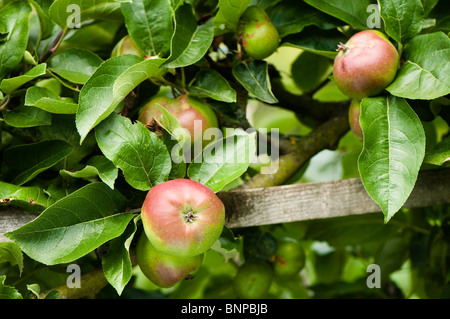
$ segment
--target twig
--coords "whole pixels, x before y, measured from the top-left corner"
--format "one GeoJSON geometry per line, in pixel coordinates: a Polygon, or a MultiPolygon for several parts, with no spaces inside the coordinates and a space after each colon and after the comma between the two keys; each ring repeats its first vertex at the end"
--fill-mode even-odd
{"type": "Polygon", "coordinates": [[[45,61],[58,49],[61,42],[67,30],[68,29],[64,29],[60,31],[54,40],[44,54],[40,58],[38,63],[42,63],[45,61]]]}
{"type": "Polygon", "coordinates": [[[238,188],[252,188],[276,186],[281,185],[299,169],[313,156],[324,149],[331,149],[335,147],[343,135],[349,130],[349,126],[347,112],[343,112],[319,126],[318,128],[308,135],[299,139],[293,146],[292,151],[286,154],[281,156],[275,164],[279,164],[276,172],[269,174],[264,174],[260,173],[254,176],[238,188]]]}

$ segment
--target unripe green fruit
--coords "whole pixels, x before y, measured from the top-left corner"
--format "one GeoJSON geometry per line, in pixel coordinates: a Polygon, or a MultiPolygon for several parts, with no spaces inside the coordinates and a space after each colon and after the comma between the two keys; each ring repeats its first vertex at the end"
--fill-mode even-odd
{"type": "Polygon", "coordinates": [[[278,243],[277,252],[276,250],[274,261],[274,274],[279,277],[286,278],[294,276],[299,273],[302,268],[304,267],[306,258],[304,249],[298,242],[291,240],[283,240],[278,243]]]}
{"type": "Polygon", "coordinates": [[[361,140],[363,139],[363,133],[360,125],[359,118],[360,120],[361,106],[360,101],[353,99],[350,105],[349,109],[349,113],[348,117],[351,130],[355,137],[356,137],[361,140]]]}
{"type": "MultiPolygon", "coordinates": [[[[190,135],[192,144],[198,139],[203,139],[203,133],[209,128],[218,128],[218,121],[214,112],[206,102],[194,97],[186,95],[181,95],[175,99],[164,97],[159,97],[152,100],[143,107],[138,118],[139,121],[145,124],[153,123],[152,122],[154,118],[157,122],[160,118],[161,114],[158,104],[165,108],[170,114],[176,118],[182,128],[186,129],[190,135]],[[199,129],[195,129],[197,124],[199,129]]],[[[209,140],[202,141],[203,146],[210,142],[209,140]]]]}
{"type": "Polygon", "coordinates": [[[271,267],[267,262],[260,260],[245,262],[239,269],[233,281],[233,288],[238,298],[243,299],[254,299],[263,298],[268,291],[272,283],[273,277],[273,271],[271,267]]]}
{"type": "Polygon", "coordinates": [[[333,76],[340,90],[349,97],[360,100],[366,97],[374,96],[382,92],[395,78],[399,63],[399,55],[396,49],[383,33],[375,30],[366,30],[357,33],[350,38],[346,44],[339,45],[339,52],[334,61],[333,70],[333,76]]]}
{"type": "Polygon", "coordinates": [[[240,18],[237,33],[238,39],[246,53],[251,57],[255,59],[263,59],[269,56],[278,48],[280,40],[279,34],[276,28],[270,20],[266,12],[261,8],[257,6],[250,6],[245,11],[240,18]]]}
{"type": "Polygon", "coordinates": [[[223,229],[225,217],[225,208],[222,202],[210,188],[198,182],[187,179],[175,179],[153,186],[148,192],[142,207],[141,216],[145,232],[152,245],[160,251],[170,255],[185,257],[192,257],[206,252],[220,236],[223,229]]]}
{"type": "Polygon", "coordinates": [[[159,287],[164,288],[168,288],[173,286],[185,278],[193,275],[201,265],[203,260],[203,254],[191,257],[183,257],[168,255],[156,249],[150,242],[144,232],[137,243],[136,254],[138,264],[141,270],[150,281],[159,287]]]}
{"type": "Polygon", "coordinates": [[[111,57],[115,57],[127,54],[138,55],[136,56],[142,57],[144,56],[137,47],[135,43],[132,38],[128,35],[124,37],[115,45],[115,46],[111,54],[111,57]]]}

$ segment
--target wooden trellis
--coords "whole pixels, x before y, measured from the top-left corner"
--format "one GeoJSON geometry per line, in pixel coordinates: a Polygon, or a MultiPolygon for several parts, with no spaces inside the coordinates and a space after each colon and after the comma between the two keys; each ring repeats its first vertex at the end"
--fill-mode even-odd
{"type": "MultiPolygon", "coordinates": [[[[308,183],[261,188],[232,190],[218,193],[226,208],[226,225],[231,228],[265,225],[306,220],[336,217],[368,213],[379,212],[380,208],[369,196],[365,190],[359,178],[353,178],[344,180],[316,183],[308,183]]],[[[421,172],[414,189],[404,206],[405,208],[424,207],[441,204],[450,204],[450,169],[441,169],[421,172]]],[[[2,234],[18,228],[38,216],[10,206],[0,207],[0,241],[8,240],[2,234]]]]}

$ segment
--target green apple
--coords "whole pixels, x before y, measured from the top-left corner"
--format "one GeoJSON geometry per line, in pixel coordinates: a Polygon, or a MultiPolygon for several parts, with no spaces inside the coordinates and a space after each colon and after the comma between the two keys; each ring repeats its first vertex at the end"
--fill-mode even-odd
{"type": "Polygon", "coordinates": [[[264,298],[271,286],[274,274],[271,266],[266,261],[260,260],[251,260],[253,261],[248,261],[239,267],[238,271],[233,281],[233,288],[238,298],[243,299],[255,299],[264,298]]]}
{"type": "Polygon", "coordinates": [[[255,59],[263,59],[271,55],[278,48],[280,41],[280,37],[276,28],[270,20],[266,12],[260,6],[249,6],[244,12],[240,18],[237,30],[237,36],[238,40],[247,54],[249,56],[255,59]]]}
{"type": "Polygon", "coordinates": [[[203,254],[191,257],[183,257],[166,254],[156,249],[149,241],[145,233],[143,233],[139,239],[136,249],[136,256],[138,265],[145,276],[153,283],[159,287],[164,288],[168,288],[173,286],[184,279],[193,275],[201,265],[203,260],[203,254]]]}

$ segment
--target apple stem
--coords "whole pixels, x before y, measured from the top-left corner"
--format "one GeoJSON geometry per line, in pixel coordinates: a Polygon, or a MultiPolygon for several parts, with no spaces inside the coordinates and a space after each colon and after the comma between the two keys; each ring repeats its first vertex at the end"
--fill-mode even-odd
{"type": "Polygon", "coordinates": [[[349,47],[341,42],[338,44],[338,49],[337,47],[336,51],[345,51],[349,49],[349,47]]]}

